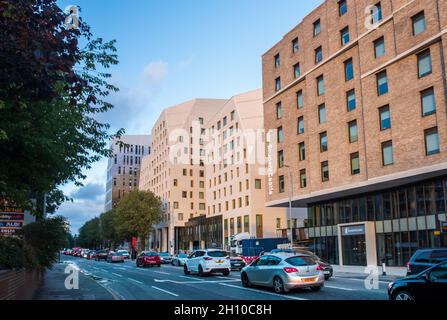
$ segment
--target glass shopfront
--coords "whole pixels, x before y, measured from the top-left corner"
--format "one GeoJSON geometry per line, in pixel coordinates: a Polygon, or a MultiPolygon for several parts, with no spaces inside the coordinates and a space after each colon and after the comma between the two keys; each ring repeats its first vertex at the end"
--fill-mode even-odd
{"type": "MultiPolygon", "coordinates": [[[[338,225],[369,221],[375,222],[376,228],[376,238],[377,260],[380,265],[383,261],[389,266],[405,266],[412,254],[419,248],[447,246],[447,236],[442,231],[442,220],[446,218],[447,176],[437,179],[374,193],[360,195],[324,203],[312,204],[308,210],[308,229],[328,229],[337,230],[338,225]]],[[[338,246],[338,239],[333,232],[331,237],[323,236],[310,236],[310,248],[317,254],[333,263],[339,263],[338,246]],[[328,245],[330,241],[335,241],[335,245],[328,245]]],[[[343,264],[359,264],[363,265],[364,245],[361,235],[351,235],[350,239],[342,236],[343,264]]]]}
{"type": "Polygon", "coordinates": [[[343,258],[343,264],[353,266],[367,266],[366,252],[366,248],[365,225],[359,225],[357,226],[350,226],[342,227],[342,246],[343,250],[342,254],[343,258]]]}

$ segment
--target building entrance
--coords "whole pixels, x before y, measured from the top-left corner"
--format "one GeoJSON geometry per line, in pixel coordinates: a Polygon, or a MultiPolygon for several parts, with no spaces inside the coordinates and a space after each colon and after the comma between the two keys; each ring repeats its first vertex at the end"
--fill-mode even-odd
{"type": "Polygon", "coordinates": [[[366,246],[365,225],[359,225],[357,226],[350,226],[342,228],[342,235],[343,265],[352,266],[367,266],[367,251],[366,246]]]}

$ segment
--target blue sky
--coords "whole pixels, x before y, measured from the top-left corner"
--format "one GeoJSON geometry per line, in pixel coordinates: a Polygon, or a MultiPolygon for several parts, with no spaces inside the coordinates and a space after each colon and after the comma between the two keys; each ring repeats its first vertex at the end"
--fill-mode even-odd
{"type": "MultiPolygon", "coordinates": [[[[132,0],[128,1],[108,0],[61,0],[57,2],[62,9],[71,4],[81,7],[81,16],[92,28],[93,35],[109,40],[116,38],[120,64],[112,69],[113,81],[121,90],[109,98],[116,108],[101,118],[110,123],[114,129],[125,128],[127,134],[147,134],[163,109],[193,98],[228,98],[236,94],[262,87],[261,56],[311,11],[324,1],[320,0],[277,0],[132,0]]],[[[74,202],[64,204],[58,212],[70,220],[73,234],[86,221],[102,213],[104,201],[107,160],[103,159],[86,172],[88,178],[84,181],[85,187],[78,189],[71,184],[64,186],[63,190],[74,198],[74,202]]]]}

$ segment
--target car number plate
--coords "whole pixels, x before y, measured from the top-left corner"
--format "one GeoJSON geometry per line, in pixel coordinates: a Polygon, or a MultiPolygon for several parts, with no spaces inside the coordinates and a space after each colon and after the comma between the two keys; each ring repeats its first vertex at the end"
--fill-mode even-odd
{"type": "Polygon", "coordinates": [[[304,280],[303,278],[303,282],[307,283],[310,282],[315,282],[316,278],[305,278],[304,280]]]}
{"type": "Polygon", "coordinates": [[[225,261],[222,260],[218,260],[215,262],[221,264],[225,261]]]}
{"type": "Polygon", "coordinates": [[[330,274],[330,271],[324,271],[324,274],[330,274]]]}

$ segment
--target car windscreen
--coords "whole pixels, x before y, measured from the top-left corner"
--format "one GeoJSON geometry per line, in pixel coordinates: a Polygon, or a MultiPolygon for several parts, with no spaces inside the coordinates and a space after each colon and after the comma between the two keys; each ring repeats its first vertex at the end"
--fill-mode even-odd
{"type": "Polygon", "coordinates": [[[160,254],[154,253],[146,253],[146,256],[152,257],[157,256],[160,254]]]}
{"type": "Polygon", "coordinates": [[[208,252],[208,256],[213,257],[226,257],[227,255],[227,253],[222,251],[210,251],[212,252],[208,252]]]}
{"type": "Polygon", "coordinates": [[[432,252],[431,258],[433,262],[433,263],[437,263],[441,262],[445,260],[447,260],[447,250],[436,250],[432,252]]]}
{"type": "Polygon", "coordinates": [[[288,263],[294,266],[298,266],[296,267],[302,266],[315,265],[315,261],[312,257],[308,256],[295,256],[297,257],[292,257],[285,260],[288,263]]]}

